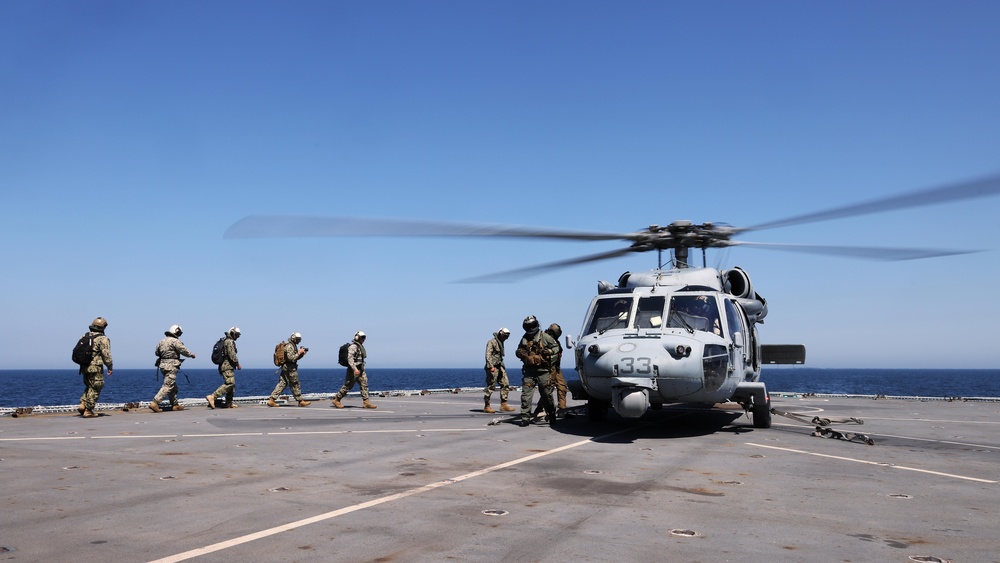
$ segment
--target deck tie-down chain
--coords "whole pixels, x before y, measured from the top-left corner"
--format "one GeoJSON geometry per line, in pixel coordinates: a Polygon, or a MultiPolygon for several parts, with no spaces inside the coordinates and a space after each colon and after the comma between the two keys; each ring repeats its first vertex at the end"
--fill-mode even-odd
{"type": "Polygon", "coordinates": [[[847,432],[826,428],[832,424],[852,424],[864,425],[864,420],[855,417],[839,418],[828,418],[816,416],[810,417],[774,408],[770,410],[773,414],[783,416],[807,424],[815,425],[815,429],[811,436],[839,439],[847,441],[857,441],[862,442],[868,445],[874,445],[875,441],[867,435],[861,433],[847,432]]]}

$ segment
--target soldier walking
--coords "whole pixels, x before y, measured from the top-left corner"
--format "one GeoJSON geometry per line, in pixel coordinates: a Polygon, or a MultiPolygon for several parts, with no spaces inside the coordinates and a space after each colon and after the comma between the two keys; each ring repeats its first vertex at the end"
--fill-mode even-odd
{"type": "Polygon", "coordinates": [[[500,328],[488,342],[486,347],[485,358],[486,386],[484,390],[484,412],[489,413],[497,412],[491,408],[491,396],[495,386],[499,386],[500,390],[501,403],[500,410],[504,412],[512,412],[516,410],[508,405],[508,397],[510,388],[509,381],[504,362],[504,343],[510,335],[510,331],[506,328],[500,328]]]}
{"type": "Polygon", "coordinates": [[[369,393],[367,375],[365,371],[365,365],[367,354],[363,344],[367,338],[363,331],[358,331],[354,336],[348,350],[348,364],[346,371],[344,384],[332,401],[332,407],[343,408],[341,401],[357,382],[359,386],[363,402],[363,408],[374,409],[378,407],[369,401],[369,393]]]}
{"type": "Polygon", "coordinates": [[[220,374],[223,378],[224,382],[214,393],[206,397],[210,409],[216,408],[218,400],[225,396],[225,404],[218,404],[219,408],[237,408],[234,403],[235,377],[235,370],[241,370],[237,354],[237,348],[235,342],[241,334],[239,327],[231,327],[225,334],[223,341],[222,360],[218,368],[220,374]]]}
{"type": "Polygon", "coordinates": [[[90,339],[90,361],[80,365],[80,372],[83,377],[85,388],[78,411],[85,419],[99,416],[93,412],[105,382],[104,366],[107,366],[107,376],[113,375],[113,360],[110,345],[110,340],[104,333],[108,325],[107,321],[101,317],[97,317],[89,327],[89,331],[85,337],[90,339]]]}
{"type": "Polygon", "coordinates": [[[307,347],[298,348],[298,344],[303,340],[301,334],[296,332],[291,334],[284,348],[284,363],[280,366],[281,374],[280,379],[267,402],[268,407],[278,407],[276,400],[287,386],[291,391],[299,407],[307,407],[312,402],[303,399],[298,378],[297,366],[298,362],[308,351],[307,347]]]}
{"type": "Polygon", "coordinates": [[[163,412],[159,404],[162,399],[168,398],[173,411],[185,410],[183,406],[178,403],[177,396],[178,391],[176,377],[184,357],[195,358],[195,354],[190,352],[179,338],[182,334],[182,328],[178,325],[173,325],[164,333],[165,337],[157,344],[155,351],[157,358],[156,365],[163,374],[163,384],[152,400],[149,408],[154,412],[163,412]]]}

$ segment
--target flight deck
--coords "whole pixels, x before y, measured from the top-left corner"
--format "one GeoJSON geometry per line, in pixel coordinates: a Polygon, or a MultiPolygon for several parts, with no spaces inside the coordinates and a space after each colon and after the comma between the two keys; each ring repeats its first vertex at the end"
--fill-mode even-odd
{"type": "Polygon", "coordinates": [[[341,410],[322,399],[305,408],[288,405],[273,409],[247,400],[239,408],[209,410],[201,400],[180,412],[151,413],[147,408],[101,411],[98,418],[83,419],[74,412],[0,417],[0,468],[4,484],[0,499],[0,559],[12,561],[105,560],[121,561],[856,561],[1000,561],[1000,403],[993,401],[908,400],[867,397],[813,396],[772,393],[773,427],[758,430],[741,408],[666,406],[634,420],[611,415],[603,423],[589,421],[581,402],[571,402],[571,418],[519,428],[510,417],[483,413],[481,391],[378,397],[378,410],[360,409],[360,400],[349,398],[341,410]]]}

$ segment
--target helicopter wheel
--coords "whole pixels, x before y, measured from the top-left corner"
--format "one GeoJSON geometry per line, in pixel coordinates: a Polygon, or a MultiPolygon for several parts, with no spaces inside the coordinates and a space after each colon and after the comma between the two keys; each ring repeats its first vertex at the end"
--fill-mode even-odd
{"type": "Polygon", "coordinates": [[[594,399],[589,399],[587,403],[587,409],[588,419],[592,422],[601,422],[607,420],[607,412],[609,405],[605,402],[594,399]]]}
{"type": "Polygon", "coordinates": [[[760,404],[754,404],[752,408],[753,427],[757,428],[771,428],[772,422],[769,401],[766,400],[760,404]]]}

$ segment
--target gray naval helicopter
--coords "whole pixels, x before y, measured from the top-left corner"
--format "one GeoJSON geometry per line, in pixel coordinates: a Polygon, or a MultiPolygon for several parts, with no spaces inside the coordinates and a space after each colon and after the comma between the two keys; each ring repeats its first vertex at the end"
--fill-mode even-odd
{"type": "Polygon", "coordinates": [[[372,236],[514,237],[590,241],[622,240],[631,242],[626,248],[462,280],[474,282],[511,281],[565,267],[622,256],[630,253],[656,250],[660,258],[657,270],[623,274],[616,284],[600,281],[577,340],[566,337],[567,347],[573,349],[579,381],[568,381],[575,398],[587,400],[588,417],[596,422],[605,418],[610,407],[624,418],[640,418],[648,409],[676,403],[714,404],[736,402],[751,414],[754,428],[771,427],[770,399],[760,376],[763,364],[802,364],[805,360],[805,346],[793,344],[768,345],[760,343],[757,327],[767,315],[767,301],[754,289],[749,275],[739,267],[722,270],[705,267],[705,249],[744,246],[882,260],[909,260],[975,252],[970,250],[950,250],[759,243],[732,240],[737,235],[767,229],[1000,194],[1000,175],[918,191],[741,228],[723,224],[676,221],[666,226],[653,225],[635,233],[608,233],[532,227],[385,219],[303,216],[248,216],[231,225],[224,235],[228,238],[372,236]],[[690,249],[702,250],[702,268],[689,265],[690,249]],[[662,251],[671,251],[671,261],[665,268],[662,251]]]}

